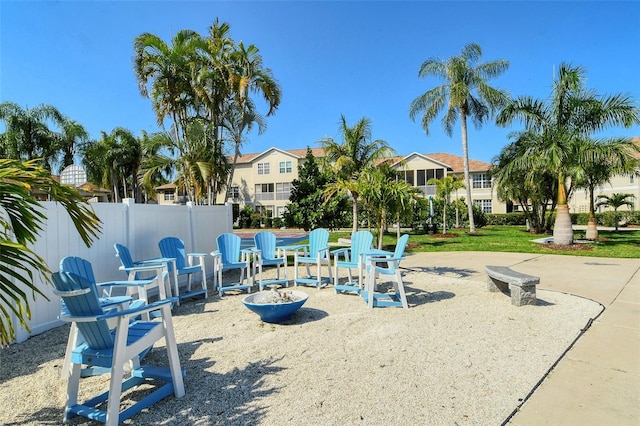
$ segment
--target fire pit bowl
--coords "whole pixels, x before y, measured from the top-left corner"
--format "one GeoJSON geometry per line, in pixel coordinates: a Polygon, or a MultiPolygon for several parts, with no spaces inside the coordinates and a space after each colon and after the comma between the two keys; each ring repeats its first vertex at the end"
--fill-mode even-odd
{"type": "Polygon", "coordinates": [[[298,310],[308,299],[308,294],[300,291],[288,291],[290,290],[279,291],[274,289],[270,291],[264,291],[246,296],[243,300],[243,304],[249,309],[258,315],[262,321],[270,323],[278,323],[290,320],[294,312],[298,310]]]}

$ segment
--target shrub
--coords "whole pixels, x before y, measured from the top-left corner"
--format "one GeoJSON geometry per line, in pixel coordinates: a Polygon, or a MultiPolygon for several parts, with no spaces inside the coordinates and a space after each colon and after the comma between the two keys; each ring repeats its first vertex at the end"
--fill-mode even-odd
{"type": "Polygon", "coordinates": [[[519,225],[523,226],[526,225],[526,220],[525,216],[523,212],[511,212],[513,213],[499,214],[494,213],[490,214],[485,214],[486,219],[488,225],[519,225]]]}

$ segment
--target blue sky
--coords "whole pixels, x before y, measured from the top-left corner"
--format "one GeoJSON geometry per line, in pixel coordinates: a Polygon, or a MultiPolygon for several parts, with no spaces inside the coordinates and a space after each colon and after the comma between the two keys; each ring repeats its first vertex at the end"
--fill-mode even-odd
{"type": "MultiPolygon", "coordinates": [[[[134,38],[148,31],[167,41],[180,29],[191,29],[204,35],[216,17],[230,24],[233,39],[259,47],[265,66],[271,68],[283,91],[282,103],[274,116],[268,118],[268,129],[263,135],[251,134],[242,152],[261,152],[273,146],[285,149],[315,147],[319,139],[329,136],[340,140],[338,125],[342,113],[351,125],[364,116],[371,120],[373,138],[386,140],[398,154],[445,152],[461,155],[459,122],[451,138],[443,132],[439,117],[431,124],[429,137],[407,114],[409,102],[441,81],[417,78],[418,66],[429,57],[442,58],[458,54],[466,43],[474,42],[482,46],[482,62],[498,59],[510,60],[510,67],[502,76],[491,81],[494,86],[508,90],[512,97],[527,95],[546,100],[551,91],[553,74],[562,61],[587,68],[587,86],[600,94],[625,93],[640,102],[640,2],[588,1],[551,2],[483,1],[391,1],[259,1],[0,1],[0,101],[12,101],[25,108],[49,103],[85,126],[93,139],[121,125],[137,134],[159,130],[150,101],[140,96],[132,65],[134,38]]],[[[478,131],[470,124],[469,157],[488,162],[508,143],[508,133],[521,129],[520,124],[498,129],[490,120],[478,131]]],[[[629,129],[614,129],[606,135],[640,136],[640,126],[629,129]]]]}

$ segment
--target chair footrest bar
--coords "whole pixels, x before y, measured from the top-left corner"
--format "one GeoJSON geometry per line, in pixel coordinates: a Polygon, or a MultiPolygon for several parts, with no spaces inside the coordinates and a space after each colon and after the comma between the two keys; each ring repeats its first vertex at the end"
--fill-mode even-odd
{"type": "Polygon", "coordinates": [[[345,284],[334,286],[334,289],[336,293],[341,292],[355,292],[359,294],[360,294],[362,290],[357,283],[348,283],[350,284],[345,284]]]}

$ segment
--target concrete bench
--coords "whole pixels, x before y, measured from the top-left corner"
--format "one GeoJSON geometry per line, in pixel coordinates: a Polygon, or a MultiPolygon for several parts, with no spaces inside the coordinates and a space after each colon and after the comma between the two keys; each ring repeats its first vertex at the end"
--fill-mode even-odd
{"type": "Polygon", "coordinates": [[[487,287],[489,291],[494,292],[500,291],[506,294],[510,294],[512,304],[516,306],[529,305],[536,305],[536,285],[540,283],[540,278],[533,276],[524,274],[513,270],[508,267],[500,266],[490,266],[485,266],[485,271],[488,277],[487,282],[487,287]]]}

